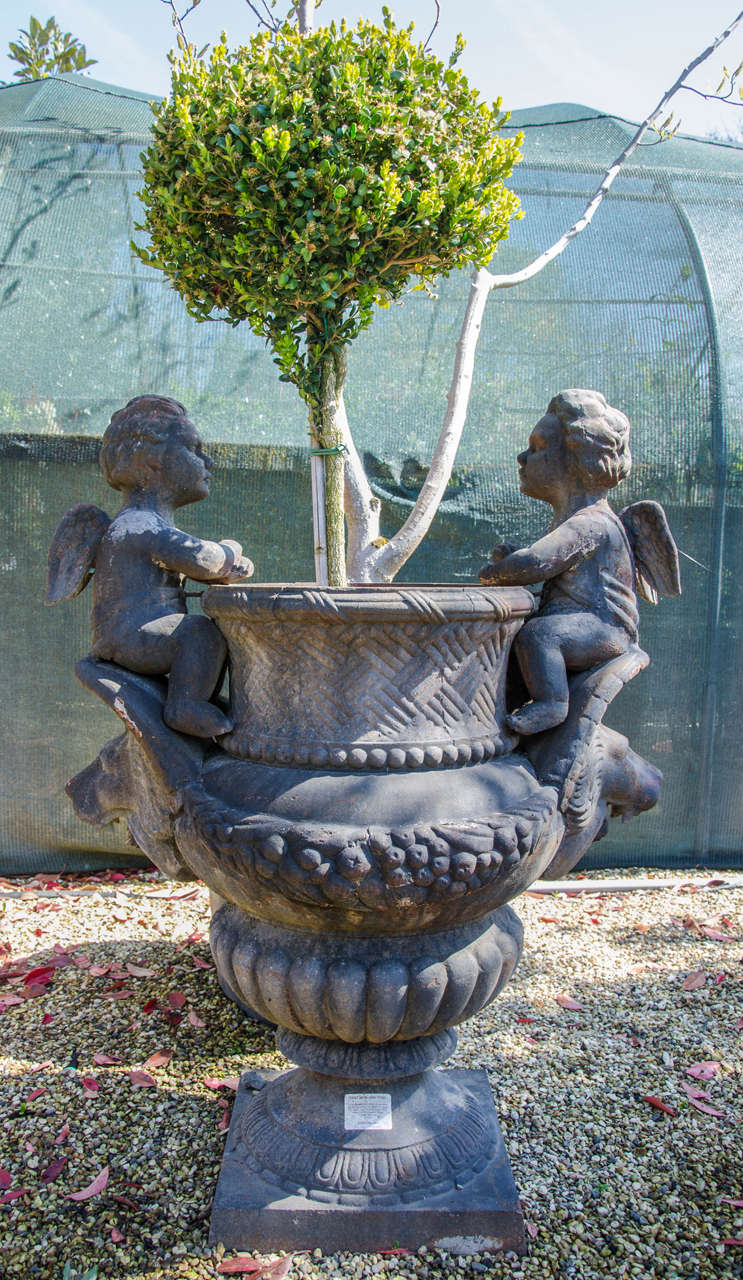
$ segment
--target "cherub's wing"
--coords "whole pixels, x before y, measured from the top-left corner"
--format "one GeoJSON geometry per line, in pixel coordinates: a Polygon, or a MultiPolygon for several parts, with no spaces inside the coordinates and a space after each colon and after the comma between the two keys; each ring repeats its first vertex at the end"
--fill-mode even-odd
{"type": "Polygon", "coordinates": [[[636,587],[639,595],[651,603],[657,604],[659,596],[673,596],[681,594],[678,550],[671,533],[663,507],[657,502],[645,500],[626,507],[620,514],[632,549],[635,566],[636,587]]]}
{"type": "Polygon", "coordinates": [[[81,592],[87,584],[92,574],[95,555],[103,535],[111,522],[107,514],[101,509],[91,504],[80,503],[70,508],[63,517],[53,536],[48,555],[47,570],[47,587],[45,604],[51,605],[72,598],[81,592]]]}

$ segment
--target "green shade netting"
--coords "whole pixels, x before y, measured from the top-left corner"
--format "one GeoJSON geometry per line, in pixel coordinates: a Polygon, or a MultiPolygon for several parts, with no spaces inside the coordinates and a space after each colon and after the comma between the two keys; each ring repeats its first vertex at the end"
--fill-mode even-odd
{"type": "MultiPolygon", "coordinates": [[[[74,661],[88,650],[88,595],[51,610],[43,608],[45,557],[53,530],[67,506],[84,499],[114,511],[117,500],[97,472],[97,442],[114,410],[144,390],[175,396],[185,403],[217,459],[211,498],[181,513],[185,527],[213,536],[237,536],[257,565],[257,580],[299,580],[313,577],[306,416],[293,388],[280,382],[267,349],[245,326],[192,322],[164,279],[132,258],[128,245],[138,218],[139,154],[147,142],[151,116],[147,96],[76,75],[0,88],[0,439],[4,497],[0,546],[3,666],[0,873],[86,868],[132,858],[120,827],[98,831],[77,821],[63,793],[65,779],[89,762],[119,726],[73,679],[74,661]]],[[[743,865],[743,786],[741,778],[743,632],[737,566],[743,468],[743,147],[678,138],[637,151],[588,230],[553,264],[526,285],[493,294],[486,309],[467,424],[451,484],[430,535],[399,577],[410,581],[470,581],[496,541],[533,538],[546,524],[549,512],[519,495],[514,458],[550,397],[565,386],[594,387],[631,416],[634,474],[614,496],[619,507],[644,496],[663,501],[682,552],[684,596],[642,610],[642,641],[654,663],[612,705],[608,720],[666,775],[659,807],[596,843],[584,865],[743,865]]],[[[384,507],[383,532],[394,532],[414,499],[439,432],[469,283],[462,272],[442,282],[435,301],[418,292],[379,316],[351,349],[347,401],[354,433],[384,507]]],[[[524,158],[513,179],[526,213],[496,257],[497,272],[515,271],[552,243],[580,214],[607,164],[624,148],[633,126],[581,106],[560,104],[514,113],[509,128],[525,130],[524,158]]]]}

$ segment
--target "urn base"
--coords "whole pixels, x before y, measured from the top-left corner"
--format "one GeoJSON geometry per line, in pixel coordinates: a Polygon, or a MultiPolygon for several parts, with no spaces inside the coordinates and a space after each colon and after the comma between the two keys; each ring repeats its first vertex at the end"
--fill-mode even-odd
{"type": "Polygon", "coordinates": [[[226,1248],[271,1251],[318,1248],[325,1252],[375,1252],[399,1247],[415,1250],[424,1245],[457,1254],[525,1250],[523,1218],[485,1070],[429,1069],[412,1076],[380,1080],[332,1078],[302,1067],[294,1071],[249,1073],[238,1090],[212,1211],[210,1241],[226,1248]]]}

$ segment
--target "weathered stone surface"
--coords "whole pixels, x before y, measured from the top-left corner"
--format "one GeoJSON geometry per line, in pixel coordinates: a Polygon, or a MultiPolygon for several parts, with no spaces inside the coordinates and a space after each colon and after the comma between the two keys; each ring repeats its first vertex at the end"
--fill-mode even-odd
{"type": "Polygon", "coordinates": [[[426,1071],[422,1076],[371,1082],[333,1079],[299,1069],[273,1078],[268,1072],[264,1089],[239,1088],[211,1217],[211,1241],[231,1248],[247,1246],[261,1250],[319,1247],[324,1251],[375,1251],[399,1246],[416,1249],[424,1244],[454,1253],[506,1249],[524,1251],[523,1220],[485,1072],[469,1070],[426,1071]],[[390,1127],[357,1129],[350,1126],[366,1113],[390,1127]]]}

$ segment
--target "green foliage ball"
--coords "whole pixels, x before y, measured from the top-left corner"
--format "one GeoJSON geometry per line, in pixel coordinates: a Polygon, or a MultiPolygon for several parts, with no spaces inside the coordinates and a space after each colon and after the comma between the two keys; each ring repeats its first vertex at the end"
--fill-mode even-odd
{"type": "Polygon", "coordinates": [[[198,321],[218,316],[234,324],[244,320],[269,341],[283,373],[310,403],[317,397],[322,360],[337,356],[371,319],[375,305],[399,298],[414,276],[424,282],[468,264],[485,265],[519,209],[517,197],[503,185],[519,156],[519,139],[504,138],[499,131],[509,116],[481,101],[456,66],[461,40],[447,66],[412,40],[412,27],[399,31],[386,9],[383,28],[361,20],[355,28],[331,25],[304,36],[287,23],[274,38],[264,32],[233,52],[218,43],[206,65],[190,47],[173,64],[171,98],[156,107],[152,144],[143,156],[145,185],[142,193],[151,247],[134,249],[142,260],[163,270],[198,321]]]}

